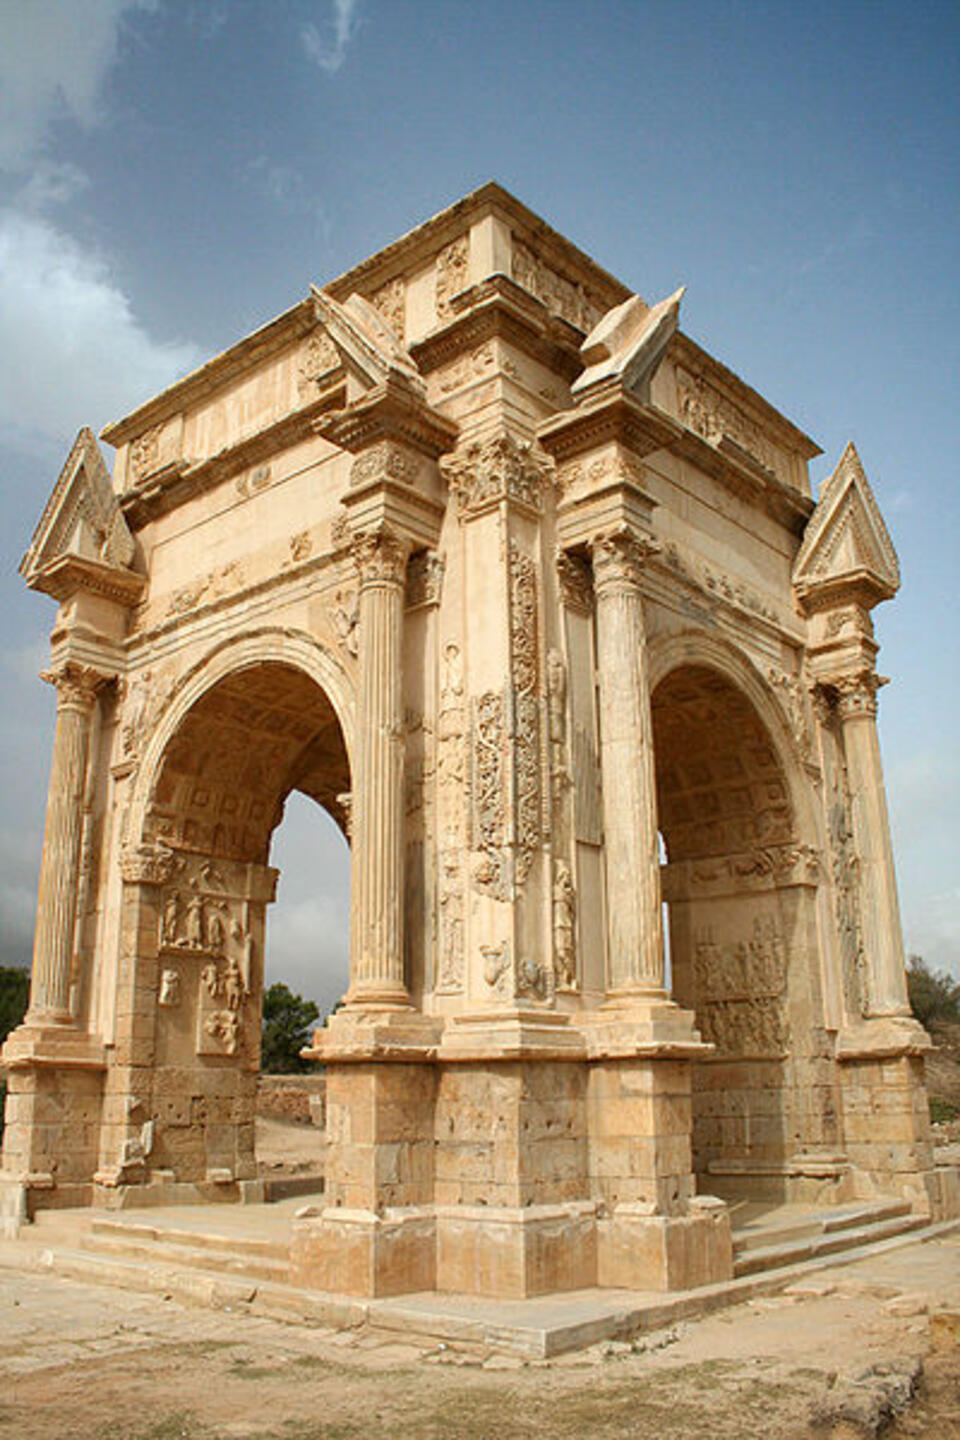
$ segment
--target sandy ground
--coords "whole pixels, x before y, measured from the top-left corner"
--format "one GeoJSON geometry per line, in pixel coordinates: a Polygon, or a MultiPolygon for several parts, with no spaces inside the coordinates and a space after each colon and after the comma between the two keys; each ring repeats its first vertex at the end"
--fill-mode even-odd
{"type": "Polygon", "coordinates": [[[960,1440],[960,1231],[927,1244],[916,1244],[815,1276],[785,1294],[745,1304],[630,1344],[605,1344],[577,1356],[533,1363],[467,1350],[409,1344],[377,1334],[296,1327],[233,1312],[183,1308],[172,1301],[68,1281],[49,1274],[0,1271],[0,1437],[62,1440],[342,1440],[399,1432],[407,1440],[500,1440],[634,1437],[638,1440],[741,1440],[745,1437],[824,1437],[839,1440],[878,1433],[881,1419],[918,1394],[889,1436],[960,1440]]]}
{"type": "Polygon", "coordinates": [[[256,1155],[261,1174],[268,1176],[307,1173],[322,1173],[324,1164],[324,1132],[309,1124],[259,1115],[256,1119],[256,1155]]]}

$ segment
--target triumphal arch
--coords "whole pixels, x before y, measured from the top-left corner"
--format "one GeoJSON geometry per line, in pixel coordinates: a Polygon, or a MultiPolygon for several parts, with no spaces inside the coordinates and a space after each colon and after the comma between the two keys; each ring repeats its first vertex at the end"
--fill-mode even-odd
{"type": "Polygon", "coordinates": [[[10,1077],[3,1175],[31,1205],[246,1197],[256,1192],[253,1127],[266,909],[275,893],[270,838],[294,789],[331,813],[351,842],[351,965],[346,1002],[316,1034],[310,1054],[327,1067],[328,1155],[324,1208],[297,1225],[294,1272],[314,1288],[363,1295],[434,1289],[511,1297],[598,1284],[673,1289],[730,1275],[729,1199],[746,1193],[830,1202],[891,1193],[934,1215],[951,1203],[932,1163],[923,1075],[927,1036],[910,1014],[876,724],[878,675],[872,609],[898,590],[897,558],[855,449],[849,445],[814,504],[807,475],[816,444],[678,328],[682,291],[649,306],[497,186],[489,184],[326,286],[102,432],[115,454],[112,476],[90,431],[79,434],[22,564],[26,583],[59,601],[48,674],[58,699],[29,1014],[3,1050],[10,1077]]]}

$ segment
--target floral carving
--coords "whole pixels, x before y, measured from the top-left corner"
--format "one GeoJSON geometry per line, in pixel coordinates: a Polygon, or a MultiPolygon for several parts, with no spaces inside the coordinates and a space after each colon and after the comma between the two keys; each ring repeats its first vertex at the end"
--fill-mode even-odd
{"type": "Polygon", "coordinates": [[[475,701],[472,750],[473,848],[481,853],[474,867],[473,880],[476,888],[499,899],[509,899],[510,888],[503,848],[505,833],[504,718],[502,696],[493,692],[487,692],[475,701]]]}
{"type": "Polygon", "coordinates": [[[857,852],[850,815],[850,799],[845,771],[841,768],[834,776],[828,818],[832,857],[832,870],[844,992],[848,1011],[854,1015],[865,1015],[867,1005],[867,993],[865,980],[866,958],[864,946],[860,902],[860,860],[857,852]]]}
{"type": "Polygon", "coordinates": [[[404,583],[409,546],[405,541],[385,530],[355,533],[352,544],[352,551],[360,578],[361,588],[369,585],[384,584],[400,585],[404,583]]]}
{"type": "Polygon", "coordinates": [[[437,606],[440,602],[445,565],[444,557],[433,551],[423,551],[412,555],[407,567],[405,604],[408,609],[415,609],[427,606],[437,606]]]}
{"type": "Polygon", "coordinates": [[[562,602],[569,609],[582,614],[590,614],[594,606],[593,580],[589,565],[581,558],[561,550],[557,552],[556,567],[562,602]]]}
{"type": "Polygon", "coordinates": [[[408,451],[385,439],[374,444],[356,458],[352,464],[350,482],[352,486],[380,483],[391,480],[410,485],[415,485],[419,472],[418,463],[408,451]]]}
{"type": "Polygon", "coordinates": [[[301,400],[307,399],[318,389],[320,380],[341,366],[339,353],[326,331],[319,329],[313,332],[300,353],[297,372],[297,384],[298,394],[301,400]]]}
{"type": "Polygon", "coordinates": [[[476,441],[452,455],[441,459],[441,468],[458,502],[462,514],[477,513],[504,500],[535,512],[541,511],[543,490],[552,472],[552,461],[528,442],[519,440],[505,430],[485,441],[476,441]]]}

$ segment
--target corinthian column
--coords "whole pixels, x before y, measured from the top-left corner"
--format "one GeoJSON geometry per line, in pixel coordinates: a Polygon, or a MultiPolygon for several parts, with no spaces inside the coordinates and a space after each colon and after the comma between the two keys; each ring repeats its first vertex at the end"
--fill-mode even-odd
{"type": "Polygon", "coordinates": [[[103,674],[70,663],[57,672],[42,675],[57,687],[58,705],[40,877],[28,1023],[69,1023],[73,1018],[70,1007],[71,968],[79,877],[79,862],[82,832],[82,808],[88,757],[90,726],[97,689],[105,682],[103,674]]]}
{"type": "Polygon", "coordinates": [[[657,997],[664,995],[664,969],[654,759],[645,631],[639,577],[640,568],[653,543],[626,532],[599,536],[591,544],[595,582],[601,761],[608,926],[608,995],[646,994],[657,997]]]}
{"type": "Polygon", "coordinates": [[[401,658],[405,571],[409,546],[386,530],[357,535],[354,550],[360,578],[359,611],[359,741],[351,820],[352,835],[351,980],[348,999],[351,1004],[378,1007],[409,1006],[410,998],[404,980],[403,931],[404,858],[403,807],[404,755],[401,658]]]}
{"type": "Polygon", "coordinates": [[[835,681],[836,707],[842,733],[851,807],[854,844],[858,859],[859,892],[867,991],[866,999],[868,1016],[910,1015],[895,871],[876,722],[877,706],[876,693],[882,681],[871,669],[835,681]]]}

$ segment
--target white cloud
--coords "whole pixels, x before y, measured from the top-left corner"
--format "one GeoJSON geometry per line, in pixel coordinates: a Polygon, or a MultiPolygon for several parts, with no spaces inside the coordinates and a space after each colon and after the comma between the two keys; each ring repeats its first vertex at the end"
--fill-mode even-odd
{"type": "Polygon", "coordinates": [[[100,100],[104,80],[117,55],[121,25],[125,11],[155,9],[154,0],[34,0],[4,0],[0,8],[0,169],[20,172],[31,166],[51,120],[67,116],[88,129],[101,119],[100,100]]]}
{"type": "Polygon", "coordinates": [[[107,262],[45,219],[20,209],[0,210],[0,425],[12,432],[68,438],[84,423],[95,428],[143,401],[200,361],[200,353],[192,344],[156,342],[136,320],[127,297],[112,278],[107,262]]]}
{"type": "Polygon", "coordinates": [[[342,67],[348,47],[359,26],[359,0],[332,0],[332,14],[321,30],[316,25],[309,23],[302,27],[300,38],[308,57],[327,73],[334,74],[342,67]]]}

